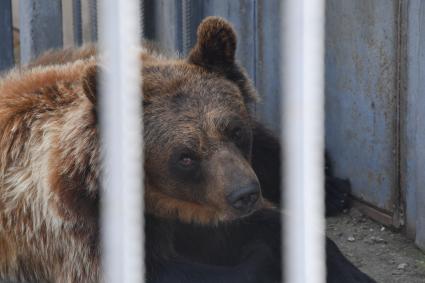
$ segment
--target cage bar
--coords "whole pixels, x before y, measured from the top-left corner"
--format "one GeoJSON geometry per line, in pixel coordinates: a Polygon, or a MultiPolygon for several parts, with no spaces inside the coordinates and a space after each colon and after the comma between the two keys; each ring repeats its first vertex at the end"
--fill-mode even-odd
{"type": "Polygon", "coordinates": [[[288,0],[282,7],[282,14],[284,19],[282,28],[284,52],[283,61],[283,75],[282,79],[285,97],[282,112],[284,129],[283,133],[285,165],[285,192],[283,201],[285,210],[284,243],[285,258],[291,260],[285,260],[285,282],[298,283],[320,283],[325,282],[324,229],[324,196],[323,192],[324,180],[324,55],[324,1],[288,0]]]}
{"type": "Polygon", "coordinates": [[[142,111],[140,45],[140,9],[138,0],[121,1],[105,0],[99,2],[100,14],[100,42],[102,59],[100,107],[102,142],[104,146],[104,167],[101,216],[102,230],[103,263],[105,282],[144,282],[144,258],[143,175],[143,130],[142,111]]]}

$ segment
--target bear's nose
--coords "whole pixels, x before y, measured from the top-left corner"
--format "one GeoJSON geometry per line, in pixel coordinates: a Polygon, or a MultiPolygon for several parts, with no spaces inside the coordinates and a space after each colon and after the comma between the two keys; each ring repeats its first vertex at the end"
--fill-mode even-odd
{"type": "Polygon", "coordinates": [[[258,182],[254,182],[230,193],[226,198],[229,204],[234,208],[244,213],[251,211],[253,207],[258,200],[260,196],[260,187],[258,182]]]}

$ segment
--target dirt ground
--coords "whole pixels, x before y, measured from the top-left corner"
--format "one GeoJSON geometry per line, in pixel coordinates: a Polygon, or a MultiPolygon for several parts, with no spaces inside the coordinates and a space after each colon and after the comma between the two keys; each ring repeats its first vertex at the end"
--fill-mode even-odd
{"type": "Polygon", "coordinates": [[[353,207],[350,212],[334,217],[327,219],[327,233],[329,237],[335,241],[343,253],[358,267],[378,282],[390,283],[394,282],[401,283],[414,283],[425,282],[425,253],[415,247],[413,242],[405,237],[402,233],[391,231],[387,228],[371,220],[363,215],[353,207]]]}

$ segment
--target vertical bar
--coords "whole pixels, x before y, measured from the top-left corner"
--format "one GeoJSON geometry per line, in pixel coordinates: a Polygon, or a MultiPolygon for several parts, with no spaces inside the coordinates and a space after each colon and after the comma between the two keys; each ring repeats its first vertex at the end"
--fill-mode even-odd
{"type": "Polygon", "coordinates": [[[408,2],[407,45],[407,72],[406,76],[407,82],[407,108],[405,111],[406,118],[405,133],[405,155],[403,158],[406,165],[404,174],[406,181],[405,185],[406,195],[406,216],[408,232],[416,233],[415,244],[425,252],[425,174],[424,170],[425,166],[425,129],[422,124],[425,119],[425,84],[424,80],[425,68],[425,33],[423,28],[425,27],[425,2],[420,0],[413,0],[408,2]]]}
{"type": "Polygon", "coordinates": [[[81,2],[81,9],[82,41],[85,42],[95,42],[97,39],[97,0],[80,0],[81,2]]]}
{"type": "Polygon", "coordinates": [[[192,46],[191,39],[191,0],[182,0],[182,53],[185,57],[187,55],[189,51],[192,46]]]}
{"type": "Polygon", "coordinates": [[[145,22],[146,33],[146,37],[156,42],[163,52],[168,53],[182,52],[182,0],[145,0],[145,13],[151,17],[145,22]]]}
{"type": "Polygon", "coordinates": [[[77,47],[78,46],[82,45],[83,41],[82,34],[82,13],[81,0],[73,0],[73,10],[72,8],[73,14],[73,25],[74,39],[74,43],[77,47]]]}
{"type": "Polygon", "coordinates": [[[282,0],[270,0],[266,1],[256,1],[256,30],[257,34],[256,38],[255,47],[256,58],[255,62],[256,78],[255,84],[257,91],[261,94],[262,102],[256,106],[257,114],[261,121],[268,125],[278,136],[280,133],[281,126],[280,121],[280,108],[282,97],[282,89],[280,86],[280,80],[282,71],[280,65],[275,63],[280,61],[283,55],[282,52],[280,28],[279,22],[281,17],[279,13],[282,4],[282,0]]]}
{"type": "Polygon", "coordinates": [[[141,18],[140,25],[140,32],[142,40],[145,38],[145,22],[144,24],[145,18],[145,0],[140,0],[140,20],[141,18]]]}
{"type": "Polygon", "coordinates": [[[144,223],[143,210],[143,152],[142,148],[143,137],[142,104],[140,66],[140,14],[139,0],[116,1],[112,0],[104,0],[100,3],[100,36],[101,50],[104,58],[101,82],[101,93],[100,100],[102,137],[105,147],[105,172],[103,177],[102,220],[103,265],[106,282],[119,282],[134,283],[144,282],[144,238],[143,227],[144,223]]]}
{"type": "Polygon", "coordinates": [[[75,10],[74,4],[74,0],[61,0],[62,2],[62,22],[63,40],[63,44],[64,48],[66,48],[74,46],[74,30],[75,32],[74,26],[75,24],[74,19],[74,8],[75,10]]]}
{"type": "Polygon", "coordinates": [[[0,71],[5,70],[13,66],[14,62],[13,49],[13,37],[12,14],[12,9],[11,0],[2,0],[0,3],[0,51],[1,49],[0,56],[0,71]]]}
{"type": "Polygon", "coordinates": [[[185,27],[184,32],[186,32],[186,37],[187,43],[190,49],[196,41],[197,40],[197,36],[196,34],[197,28],[201,22],[205,17],[205,1],[189,0],[184,0],[187,2],[184,4],[187,8],[186,9],[190,10],[190,20],[185,22],[185,27]]]}
{"type": "Polygon", "coordinates": [[[324,162],[324,44],[324,1],[288,0],[283,7],[282,13],[284,20],[282,29],[285,52],[283,58],[284,69],[283,78],[285,94],[284,112],[285,151],[286,194],[284,200],[287,216],[285,220],[285,255],[292,260],[286,260],[286,282],[297,283],[321,283],[325,281],[324,230],[324,196],[323,192],[324,178],[323,174],[324,162]]]}
{"type": "Polygon", "coordinates": [[[20,10],[20,32],[21,54],[21,63],[25,64],[45,50],[53,48],[59,48],[63,46],[62,25],[62,14],[61,1],[39,0],[28,0],[19,2],[20,10]]]}
{"type": "Polygon", "coordinates": [[[97,0],[90,0],[90,7],[91,25],[92,30],[91,33],[92,37],[92,41],[97,41],[98,35],[98,31],[97,33],[98,28],[97,11],[97,0]]]}
{"type": "Polygon", "coordinates": [[[255,9],[256,5],[255,0],[222,0],[218,1],[198,1],[203,3],[204,16],[214,15],[223,17],[229,20],[233,24],[238,36],[238,47],[236,51],[236,57],[245,69],[250,77],[255,81],[256,75],[256,49],[255,51],[256,28],[255,9]]]}

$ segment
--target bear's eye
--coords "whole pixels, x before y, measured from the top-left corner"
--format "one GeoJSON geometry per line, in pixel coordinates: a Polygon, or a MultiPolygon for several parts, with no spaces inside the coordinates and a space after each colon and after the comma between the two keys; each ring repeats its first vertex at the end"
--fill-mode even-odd
{"type": "Polygon", "coordinates": [[[192,149],[183,147],[183,148],[180,147],[175,149],[170,157],[169,162],[169,169],[171,174],[176,178],[182,181],[189,182],[199,182],[202,170],[201,169],[202,160],[200,155],[192,149]]]}
{"type": "Polygon", "coordinates": [[[178,162],[179,162],[180,165],[187,168],[188,167],[189,167],[193,166],[194,162],[194,161],[192,157],[186,154],[183,154],[180,158],[178,162]]]}
{"type": "Polygon", "coordinates": [[[248,156],[250,151],[251,145],[251,129],[245,125],[241,122],[235,119],[237,121],[235,121],[227,128],[226,133],[227,138],[232,142],[247,156],[248,156]]]}
{"type": "Polygon", "coordinates": [[[241,140],[243,136],[243,132],[242,128],[238,127],[237,127],[233,129],[231,133],[231,138],[236,141],[237,141],[241,140]]]}
{"type": "Polygon", "coordinates": [[[183,150],[178,156],[177,161],[176,159],[179,168],[185,170],[191,170],[197,167],[198,161],[199,160],[196,155],[196,154],[192,152],[189,150],[183,150]]]}

